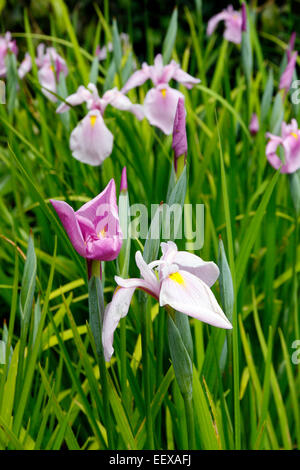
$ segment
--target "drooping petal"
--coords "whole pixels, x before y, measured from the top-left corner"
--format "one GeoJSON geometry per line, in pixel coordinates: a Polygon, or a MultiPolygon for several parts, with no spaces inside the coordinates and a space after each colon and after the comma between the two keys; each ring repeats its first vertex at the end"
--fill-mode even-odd
{"type": "Polygon", "coordinates": [[[181,69],[179,66],[175,71],[172,78],[176,80],[178,82],[184,85],[187,89],[191,89],[194,85],[199,84],[201,80],[194,77],[189,74],[181,69]]]}
{"type": "Polygon", "coordinates": [[[104,317],[102,329],[102,341],[104,353],[105,360],[109,362],[111,358],[114,351],[113,346],[113,341],[114,333],[116,329],[121,318],[125,317],[127,315],[135,288],[122,288],[118,287],[113,296],[112,300],[107,306],[104,313],[104,317]]]}
{"type": "Polygon", "coordinates": [[[209,36],[214,32],[219,22],[226,19],[228,16],[226,11],[224,9],[223,11],[215,15],[208,21],[206,34],[209,36]]]}
{"type": "Polygon", "coordinates": [[[124,279],[120,277],[116,276],[115,275],[115,280],[120,287],[125,288],[137,288],[142,290],[147,293],[153,297],[158,301],[159,297],[156,292],[153,291],[151,286],[148,282],[141,278],[134,278],[124,279]]]}
{"type": "Polygon", "coordinates": [[[62,113],[66,111],[71,107],[69,106],[76,106],[88,101],[91,97],[91,93],[88,89],[81,85],[74,94],[72,94],[65,99],[67,103],[63,103],[57,108],[56,112],[58,113],[62,113]]]}
{"type": "Polygon", "coordinates": [[[31,70],[32,66],[32,62],[30,54],[27,52],[25,55],[25,56],[18,69],[18,74],[20,79],[23,79],[26,74],[31,70]]]}
{"type": "Polygon", "coordinates": [[[101,165],[106,158],[111,154],[113,146],[113,136],[105,124],[101,114],[98,110],[91,110],[72,132],[70,138],[70,147],[74,158],[82,162],[94,166],[101,165]]]}
{"type": "Polygon", "coordinates": [[[146,80],[150,78],[149,72],[149,68],[147,64],[143,64],[141,69],[134,72],[128,80],[122,89],[121,92],[125,94],[126,93],[133,88],[140,86],[145,83],[146,80]]]}
{"type": "Polygon", "coordinates": [[[149,90],[145,98],[144,103],[145,116],[149,120],[150,124],[160,128],[166,135],[170,135],[173,131],[173,127],[176,111],[178,99],[180,98],[184,99],[184,96],[177,90],[170,88],[168,85],[162,84],[149,90]]]}
{"type": "Polygon", "coordinates": [[[168,305],[176,310],[209,324],[218,327],[228,329],[232,328],[231,324],[220,307],[214,295],[206,283],[197,277],[186,271],[181,270],[172,274],[167,278],[162,281],[160,293],[160,306],[168,305]]]}
{"type": "Polygon", "coordinates": [[[124,111],[129,111],[133,113],[139,120],[143,119],[144,115],[143,108],[141,105],[135,104],[132,103],[127,96],[126,96],[116,88],[109,90],[103,95],[102,99],[108,104],[109,104],[117,109],[124,111]]]}
{"type": "Polygon", "coordinates": [[[82,233],[74,211],[72,207],[64,201],[50,200],[50,201],[58,215],[65,229],[72,244],[75,249],[81,256],[85,257],[86,251],[85,245],[82,233]]]}

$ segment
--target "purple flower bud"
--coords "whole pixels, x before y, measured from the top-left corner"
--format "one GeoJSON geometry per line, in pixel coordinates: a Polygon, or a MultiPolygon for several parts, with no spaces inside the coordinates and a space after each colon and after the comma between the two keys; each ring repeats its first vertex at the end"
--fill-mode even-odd
{"type": "Polygon", "coordinates": [[[173,138],[172,147],[174,151],[175,156],[175,160],[181,156],[187,154],[187,147],[186,126],[186,122],[185,117],[186,113],[184,103],[184,99],[179,97],[174,121],[173,132],[173,138]]]}
{"type": "Polygon", "coordinates": [[[291,35],[288,48],[287,51],[287,56],[289,62],[291,58],[291,54],[294,48],[296,37],[296,32],[293,32],[291,35]]]}
{"type": "Polygon", "coordinates": [[[242,7],[242,24],[241,28],[242,32],[246,32],[247,30],[247,15],[246,6],[243,2],[242,7]]]}
{"type": "Polygon", "coordinates": [[[126,167],[124,167],[122,171],[120,187],[120,192],[127,192],[128,188],[127,183],[127,174],[126,167]]]}
{"type": "Polygon", "coordinates": [[[259,123],[258,118],[256,114],[257,113],[253,113],[251,119],[249,127],[250,133],[254,136],[256,135],[259,129],[259,123]]]}

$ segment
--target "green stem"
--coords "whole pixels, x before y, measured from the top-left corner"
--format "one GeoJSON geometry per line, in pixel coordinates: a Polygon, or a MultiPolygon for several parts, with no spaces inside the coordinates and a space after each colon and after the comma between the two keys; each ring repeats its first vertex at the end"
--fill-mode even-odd
{"type": "Polygon", "coordinates": [[[101,338],[102,334],[102,325],[104,310],[104,304],[102,284],[100,278],[100,261],[93,260],[91,266],[91,277],[89,283],[89,321],[92,333],[94,337],[97,352],[96,357],[100,373],[100,379],[103,398],[104,417],[105,425],[107,433],[108,445],[110,449],[114,449],[113,429],[112,422],[109,400],[108,384],[106,364],[104,358],[102,342],[101,338]]]}
{"type": "Polygon", "coordinates": [[[298,287],[297,266],[297,256],[298,234],[298,215],[296,209],[295,212],[295,228],[294,247],[293,268],[293,290],[294,310],[295,332],[296,338],[299,338],[299,319],[298,314],[299,316],[298,309],[298,287]]]}
{"type": "Polygon", "coordinates": [[[146,314],[147,316],[147,300],[146,296],[142,293],[140,298],[141,312],[141,334],[142,346],[143,368],[143,377],[144,393],[145,403],[146,421],[147,441],[148,449],[152,450],[154,449],[153,428],[151,411],[150,392],[150,367],[148,349],[148,324],[146,314]]]}
{"type": "Polygon", "coordinates": [[[184,402],[186,415],[187,431],[188,436],[189,450],[196,450],[195,434],[194,419],[193,403],[192,399],[192,395],[185,395],[183,396],[184,402]]]}

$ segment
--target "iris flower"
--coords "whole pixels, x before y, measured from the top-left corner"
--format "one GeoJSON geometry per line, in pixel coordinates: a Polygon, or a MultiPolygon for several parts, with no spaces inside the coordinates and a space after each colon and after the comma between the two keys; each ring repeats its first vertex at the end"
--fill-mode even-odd
{"type": "Polygon", "coordinates": [[[5,77],[6,75],[6,65],[5,60],[7,55],[9,51],[14,54],[17,55],[18,51],[18,49],[16,45],[16,41],[11,39],[11,33],[6,31],[5,35],[0,37],[0,77],[5,77]]]}
{"type": "Polygon", "coordinates": [[[177,90],[169,86],[169,81],[173,79],[182,84],[189,89],[200,82],[200,80],[183,71],[177,63],[173,60],[167,65],[163,65],[162,55],[158,54],[155,58],[154,65],[150,66],[146,63],[142,63],[142,69],[135,71],[122,89],[122,93],[126,93],[131,89],[142,85],[146,80],[151,79],[154,85],[147,93],[143,104],[145,115],[151,125],[158,127],[167,135],[172,134],[174,121],[178,100],[180,98],[184,99],[183,94],[177,90]]]}
{"type": "Polygon", "coordinates": [[[209,36],[213,33],[217,26],[220,21],[224,21],[225,25],[224,38],[227,40],[236,44],[240,44],[242,39],[242,25],[243,21],[241,12],[237,11],[233,9],[232,5],[230,5],[225,9],[218,14],[214,16],[209,20],[207,28],[207,35],[209,36]]]}
{"type": "MultiPolygon", "coordinates": [[[[51,47],[45,48],[45,44],[41,43],[37,48],[37,56],[35,60],[38,69],[38,78],[41,85],[43,94],[49,99],[54,102],[57,102],[57,97],[52,93],[57,93],[57,85],[61,72],[67,77],[68,69],[65,60],[58,54],[55,48],[51,47]]],[[[32,69],[32,63],[30,55],[27,52],[24,59],[20,65],[18,72],[20,78],[22,78],[32,69]]]]}
{"type": "Polygon", "coordinates": [[[114,293],[112,300],[105,309],[102,334],[102,341],[104,350],[105,360],[109,361],[113,353],[113,336],[120,319],[127,315],[134,291],[138,288],[146,292],[155,298],[161,306],[168,306],[184,314],[217,327],[228,329],[233,327],[223,312],[210,288],[215,282],[219,275],[219,270],[216,264],[212,262],[206,262],[196,255],[183,251],[178,251],[176,244],[170,241],[161,243],[162,253],[162,258],[147,265],[142,256],[141,252],[137,252],[135,257],[137,265],[140,271],[141,278],[124,279],[117,276],[115,278],[118,286],[114,293]]]}
{"type": "Polygon", "coordinates": [[[104,112],[108,104],[122,111],[130,111],[139,119],[143,118],[143,111],[141,106],[132,104],[128,97],[127,97],[116,88],[109,90],[100,99],[96,86],[90,82],[87,88],[81,85],[75,93],[65,99],[68,104],[63,103],[58,107],[57,112],[60,113],[67,111],[70,105],[75,106],[85,102],[88,109],[88,113],[72,132],[70,138],[70,147],[74,158],[82,162],[95,166],[99,165],[111,154],[113,146],[113,135],[107,127],[103,118],[104,112]]]}
{"type": "Polygon", "coordinates": [[[78,211],[74,212],[73,208],[64,201],[54,200],[50,200],[62,223],[73,246],[80,255],[88,260],[110,261],[117,257],[121,248],[122,242],[122,235],[119,222],[116,194],[115,181],[111,179],[106,188],[96,197],[82,206],[78,211]]]}
{"type": "Polygon", "coordinates": [[[266,137],[270,139],[266,147],[266,156],[270,164],[277,170],[282,166],[280,172],[283,173],[293,173],[300,168],[300,131],[296,120],[293,118],[290,124],[282,123],[281,132],[281,136],[277,136],[270,133],[266,133],[266,137]],[[282,161],[276,153],[279,146],[283,149],[284,161],[282,161]]]}

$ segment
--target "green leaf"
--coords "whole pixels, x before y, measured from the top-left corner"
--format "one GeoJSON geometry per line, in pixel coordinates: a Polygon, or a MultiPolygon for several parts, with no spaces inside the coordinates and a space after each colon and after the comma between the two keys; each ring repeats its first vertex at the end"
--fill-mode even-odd
{"type": "Polygon", "coordinates": [[[177,31],[178,13],[177,8],[175,8],[172,14],[171,18],[165,38],[163,43],[162,54],[163,58],[163,62],[164,64],[168,64],[170,60],[172,55],[172,51],[176,40],[177,31]]]}

